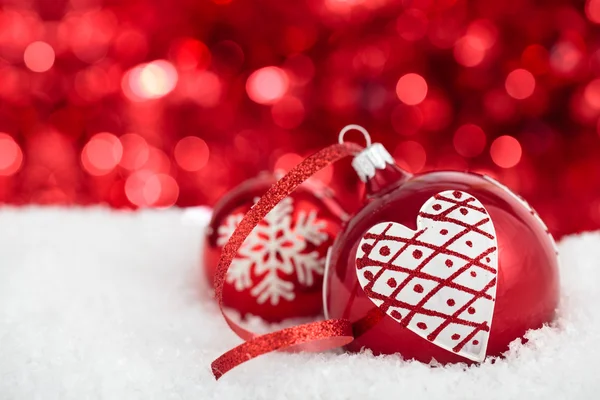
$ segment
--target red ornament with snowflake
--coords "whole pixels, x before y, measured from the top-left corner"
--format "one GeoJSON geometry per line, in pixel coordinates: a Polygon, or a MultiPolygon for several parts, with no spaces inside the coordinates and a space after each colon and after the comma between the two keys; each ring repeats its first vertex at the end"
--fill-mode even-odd
{"type": "Polygon", "coordinates": [[[406,358],[427,362],[481,362],[488,356],[498,356],[507,350],[510,342],[523,336],[527,330],[538,328],[553,321],[559,297],[559,281],[555,243],[541,219],[523,199],[489,177],[459,172],[435,172],[412,176],[398,168],[391,156],[380,144],[374,144],[355,157],[353,165],[366,184],[368,201],[340,233],[334,243],[324,285],[326,317],[351,320],[355,340],[345,347],[352,352],[368,347],[376,354],[400,353],[406,358]]]}
{"type": "MultiPolygon", "coordinates": [[[[327,188],[315,181],[310,181],[279,203],[251,233],[240,248],[227,273],[223,292],[225,306],[234,309],[243,316],[250,315],[258,316],[269,322],[277,322],[288,318],[316,316],[322,313],[322,287],[326,254],[340,228],[341,222],[346,215],[327,188]]],[[[272,174],[263,174],[244,183],[230,192],[216,207],[207,232],[204,259],[207,278],[212,282],[222,248],[227,242],[247,211],[276,180],[272,174]]]]}

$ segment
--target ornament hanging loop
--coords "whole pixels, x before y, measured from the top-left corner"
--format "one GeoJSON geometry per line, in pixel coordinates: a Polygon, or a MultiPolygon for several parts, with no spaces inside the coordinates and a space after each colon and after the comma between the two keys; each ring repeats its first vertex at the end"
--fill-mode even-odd
{"type": "Polygon", "coordinates": [[[359,125],[355,124],[350,124],[342,128],[342,129],[339,134],[338,139],[339,144],[344,144],[344,137],[346,133],[352,130],[356,130],[363,134],[364,139],[365,137],[366,144],[366,148],[370,147],[372,143],[370,135],[367,130],[363,127],[359,125]]]}

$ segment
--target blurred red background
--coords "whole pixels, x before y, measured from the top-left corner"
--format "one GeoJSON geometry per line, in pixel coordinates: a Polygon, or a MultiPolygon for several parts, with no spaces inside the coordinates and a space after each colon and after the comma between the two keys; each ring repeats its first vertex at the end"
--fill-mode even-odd
{"type": "MultiPolygon", "coordinates": [[[[304,156],[335,141],[340,128],[349,123],[363,124],[410,172],[437,169],[468,169],[493,175],[530,200],[556,235],[600,227],[600,141],[598,120],[600,108],[600,0],[577,1],[351,0],[212,0],[147,1],[143,0],[5,0],[0,11],[0,203],[84,204],[105,203],[115,207],[157,207],[213,204],[230,188],[263,169],[288,168],[304,156]]],[[[358,181],[346,162],[319,175],[346,197],[352,197],[358,181]]]]}

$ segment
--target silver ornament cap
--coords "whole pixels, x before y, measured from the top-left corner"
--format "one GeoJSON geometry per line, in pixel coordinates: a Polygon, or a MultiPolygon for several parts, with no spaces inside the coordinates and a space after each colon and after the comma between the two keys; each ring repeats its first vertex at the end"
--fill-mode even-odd
{"type": "Polygon", "coordinates": [[[383,170],[389,165],[395,165],[394,159],[381,143],[371,144],[371,138],[367,130],[359,125],[351,124],[346,126],[340,131],[339,138],[339,142],[341,145],[344,141],[344,135],[349,131],[356,130],[362,133],[366,141],[366,148],[356,156],[352,162],[353,167],[361,180],[361,181],[366,182],[375,176],[377,170],[383,170]]]}
{"type": "Polygon", "coordinates": [[[381,143],[375,143],[368,147],[356,156],[355,157],[352,162],[352,166],[358,175],[361,181],[365,182],[375,176],[377,170],[382,170],[386,168],[388,164],[393,165],[395,164],[394,159],[381,143]]]}

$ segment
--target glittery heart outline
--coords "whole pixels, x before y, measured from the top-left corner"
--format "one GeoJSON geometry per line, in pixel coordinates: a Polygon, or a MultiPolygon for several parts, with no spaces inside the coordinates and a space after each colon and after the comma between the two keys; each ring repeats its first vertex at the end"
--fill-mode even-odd
{"type": "Polygon", "coordinates": [[[379,223],[368,230],[361,240],[357,253],[356,268],[358,279],[367,296],[383,311],[403,326],[436,345],[471,360],[480,362],[485,359],[495,302],[497,275],[497,241],[494,227],[488,212],[475,197],[463,191],[444,191],[433,196],[424,203],[418,214],[416,232],[396,222],[379,223]]]}

